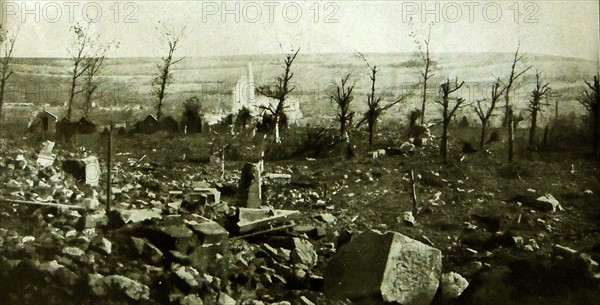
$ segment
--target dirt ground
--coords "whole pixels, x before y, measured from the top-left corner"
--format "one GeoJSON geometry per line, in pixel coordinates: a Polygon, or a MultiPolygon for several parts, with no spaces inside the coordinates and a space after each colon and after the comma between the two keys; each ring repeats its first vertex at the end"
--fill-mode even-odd
{"type": "MultiPolygon", "coordinates": [[[[359,133],[355,136],[356,156],[348,160],[336,152],[321,157],[297,156],[293,159],[276,158],[276,152],[267,153],[264,172],[291,174],[292,180],[265,185],[263,189],[263,203],[278,209],[301,210],[300,225],[323,225],[318,215],[328,212],[337,218],[334,224],[328,224],[325,236],[312,241],[317,249],[338,239],[343,230],[356,233],[367,230],[396,231],[440,249],[443,255],[443,272],[457,271],[472,284],[455,304],[595,304],[600,298],[598,281],[588,281],[578,265],[556,260],[556,244],[588,254],[596,262],[600,261],[600,164],[586,155],[587,148],[582,144],[565,143],[550,150],[529,151],[518,145],[516,161],[509,164],[506,160],[504,133],[500,131],[501,141],[487,144],[484,151],[462,153],[463,141],[477,143],[478,128],[452,129],[449,160],[445,164],[438,156],[438,138],[410,154],[388,155],[378,158],[369,158],[366,152],[381,148],[398,147],[406,140],[402,132],[391,129],[382,131],[378,136],[374,147],[366,147],[366,135],[359,133]],[[410,224],[402,219],[403,213],[413,209],[410,184],[410,170],[415,176],[417,205],[416,224],[410,224]],[[545,211],[535,207],[535,199],[549,193],[558,200],[563,210],[545,211]]],[[[158,196],[189,180],[216,183],[222,187],[223,200],[234,203],[238,196],[223,186],[232,185],[246,160],[257,161],[265,147],[262,139],[233,138],[215,133],[205,133],[197,135],[160,135],[113,136],[115,163],[123,164],[146,155],[143,162],[153,169],[146,174],[162,184],[158,196]],[[211,163],[210,155],[226,144],[225,175],[222,181],[220,163],[211,163]]],[[[45,231],[31,220],[34,208],[3,203],[1,207],[0,228],[38,237],[45,231]]],[[[105,141],[102,135],[79,136],[69,145],[57,143],[57,149],[79,155],[84,150],[96,155],[104,165],[105,141]]],[[[39,139],[30,136],[26,139],[15,137],[4,140],[1,156],[8,159],[19,153],[34,156],[41,146],[39,139]]],[[[284,144],[303,142],[305,131],[287,131],[283,133],[284,144]]],[[[5,171],[0,176],[2,185],[11,177],[5,171]]],[[[316,269],[324,268],[328,258],[326,254],[316,269]]],[[[104,189],[99,186],[100,202],[105,202],[104,189]]],[[[517,141],[522,144],[525,131],[519,131],[517,141]]],[[[5,246],[0,248],[0,255],[8,256],[5,246]]],[[[128,182],[117,178],[116,183],[128,182]]],[[[35,286],[43,283],[26,283],[35,286]]],[[[320,304],[329,303],[325,298],[320,304]]]]}

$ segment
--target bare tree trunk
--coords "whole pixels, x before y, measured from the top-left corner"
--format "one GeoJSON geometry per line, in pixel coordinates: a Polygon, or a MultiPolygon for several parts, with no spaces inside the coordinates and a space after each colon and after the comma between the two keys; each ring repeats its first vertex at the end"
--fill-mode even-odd
{"type": "Polygon", "coordinates": [[[447,160],[447,154],[448,134],[448,130],[449,120],[448,122],[444,121],[443,124],[443,128],[442,132],[441,139],[440,153],[444,162],[448,161],[447,160]]]}
{"type": "Polygon", "coordinates": [[[343,140],[345,139],[345,134],[346,134],[345,130],[346,124],[344,117],[345,117],[345,113],[342,114],[342,119],[340,121],[340,139],[343,140]]]}
{"type": "Polygon", "coordinates": [[[480,149],[483,150],[485,142],[486,133],[486,129],[487,121],[482,121],[481,134],[480,145],[480,149]]]}
{"type": "Polygon", "coordinates": [[[158,98],[157,111],[157,115],[156,117],[157,121],[160,121],[162,116],[162,109],[165,92],[168,77],[168,73],[167,71],[167,75],[162,77],[160,88],[158,94],[158,98]]]}
{"type": "Polygon", "coordinates": [[[275,128],[275,141],[278,145],[279,144],[281,143],[280,132],[279,123],[280,125],[280,119],[279,115],[276,115],[275,128]]]}
{"type": "MultiPolygon", "coordinates": [[[[504,128],[508,126],[509,116],[509,100],[508,96],[505,100],[506,104],[505,105],[505,111],[504,116],[502,122],[502,128],[504,128]]],[[[509,94],[508,92],[507,95],[509,94]]],[[[510,89],[509,87],[508,89],[510,89]]]]}
{"type": "MultiPolygon", "coordinates": [[[[5,86],[6,82],[5,81],[1,81],[3,82],[0,82],[0,129],[1,131],[1,126],[3,122],[3,114],[4,98],[5,86]]],[[[4,78],[4,75],[1,77],[4,78]]]]}
{"type": "Polygon", "coordinates": [[[536,109],[533,109],[531,115],[531,124],[529,132],[529,140],[528,142],[530,147],[535,145],[535,140],[537,125],[537,116],[538,114],[536,109]]]}
{"type": "Polygon", "coordinates": [[[597,157],[599,152],[600,138],[600,129],[599,131],[600,125],[600,83],[597,76],[594,77],[593,92],[593,100],[590,101],[590,107],[592,118],[592,126],[593,144],[592,142],[593,148],[593,156],[597,157]]]}
{"type": "Polygon", "coordinates": [[[513,111],[511,106],[509,106],[508,109],[507,118],[508,140],[508,162],[512,162],[514,158],[514,136],[513,115],[513,111]]]}
{"type": "Polygon", "coordinates": [[[107,180],[106,191],[106,210],[107,216],[110,212],[111,207],[112,187],[112,125],[112,121],[108,129],[107,138],[107,171],[106,176],[107,180]]]}
{"type": "Polygon", "coordinates": [[[78,76],[77,77],[78,71],[78,63],[75,63],[75,64],[71,81],[71,85],[69,98],[67,107],[67,114],[66,116],[69,121],[71,120],[72,108],[72,103],[73,103],[76,92],[75,93],[76,87],[76,83],[78,76]]]}
{"type": "Polygon", "coordinates": [[[154,80],[152,85],[157,87],[153,89],[153,95],[158,98],[156,106],[157,110],[156,118],[159,122],[162,118],[162,110],[167,87],[171,84],[171,67],[184,59],[184,56],[178,59],[174,59],[174,53],[178,48],[179,43],[182,36],[185,31],[186,27],[183,27],[179,33],[177,34],[172,30],[165,28],[165,32],[162,34],[169,48],[167,56],[162,58],[162,64],[158,66],[159,70],[159,76],[154,80]]]}
{"type": "Polygon", "coordinates": [[[374,125],[375,125],[374,123],[370,123],[368,124],[369,138],[369,146],[372,147],[373,145],[373,141],[374,135],[373,135],[375,127],[374,125]]]}
{"type": "Polygon", "coordinates": [[[427,86],[427,78],[428,76],[426,74],[423,84],[423,90],[422,103],[421,116],[420,121],[421,125],[424,125],[425,119],[426,102],[427,86]]]}
{"type": "Polygon", "coordinates": [[[593,144],[593,156],[597,156],[598,154],[599,148],[598,150],[600,134],[599,127],[600,115],[600,111],[596,110],[594,114],[595,117],[592,119],[593,137],[593,141],[592,146],[593,144]]]}

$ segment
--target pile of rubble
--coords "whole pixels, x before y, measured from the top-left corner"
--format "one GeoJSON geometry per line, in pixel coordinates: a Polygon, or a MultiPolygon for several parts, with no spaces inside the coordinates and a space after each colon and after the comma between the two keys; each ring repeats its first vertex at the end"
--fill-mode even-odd
{"type": "MultiPolygon", "coordinates": [[[[227,179],[214,179],[207,175],[186,172],[181,180],[171,180],[156,173],[143,157],[114,163],[109,207],[104,189],[106,170],[94,156],[83,151],[73,154],[63,151],[53,152],[53,143],[47,142],[39,153],[16,150],[0,155],[0,183],[2,187],[0,211],[0,284],[0,304],[37,304],[43,299],[45,304],[228,304],[369,304],[396,303],[410,305],[450,303],[468,291],[469,282],[456,272],[443,273],[442,252],[430,242],[426,244],[397,232],[381,232],[366,226],[360,227],[336,212],[328,193],[335,194],[335,190],[321,191],[292,189],[292,171],[281,169],[265,174],[263,163],[248,163],[227,179]],[[264,199],[265,188],[281,190],[264,199]],[[284,209],[301,206],[305,211],[284,209]]],[[[538,198],[515,198],[523,205],[547,211],[560,211],[562,207],[555,198],[548,194],[538,198]]],[[[354,170],[340,181],[375,181],[380,174],[354,170]]],[[[524,249],[536,249],[536,241],[511,236],[514,244],[524,249]]],[[[474,216],[466,231],[474,234],[487,218],[474,216]]],[[[563,256],[587,258],[565,248],[556,248],[563,256]]],[[[594,261],[588,260],[586,266],[597,268],[594,261]]],[[[466,237],[463,245],[470,246],[466,237]]]]}
{"type": "MultiPolygon", "coordinates": [[[[215,183],[166,181],[155,178],[141,159],[126,163],[116,163],[113,169],[112,204],[107,210],[105,196],[97,194],[104,181],[98,159],[83,152],[72,154],[63,152],[53,153],[53,143],[47,142],[39,154],[20,150],[3,156],[0,165],[3,188],[0,221],[0,279],[4,284],[0,290],[0,299],[8,303],[34,304],[43,298],[47,304],[62,303],[128,304],[339,304],[369,298],[413,304],[431,303],[442,278],[440,251],[413,240],[399,233],[382,234],[370,231],[354,236],[347,230],[340,231],[334,226],[338,220],[330,213],[305,215],[295,210],[280,210],[264,205],[261,189],[265,177],[269,184],[288,183],[292,175],[285,173],[263,174],[263,164],[247,164],[241,172],[234,204],[226,203],[215,183]],[[361,249],[372,249],[369,254],[361,253],[361,249]]],[[[302,200],[321,202],[319,195],[315,193],[302,200]]]]}

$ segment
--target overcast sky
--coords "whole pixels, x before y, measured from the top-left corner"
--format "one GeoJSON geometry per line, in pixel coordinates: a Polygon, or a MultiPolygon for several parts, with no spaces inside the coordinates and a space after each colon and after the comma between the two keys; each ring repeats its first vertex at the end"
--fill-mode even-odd
{"type": "Polygon", "coordinates": [[[415,44],[409,34],[413,32],[426,36],[428,24],[432,23],[432,52],[513,52],[520,40],[524,52],[595,59],[599,59],[599,12],[598,1],[337,1],[189,1],[98,1],[1,1],[1,16],[10,29],[19,29],[15,55],[21,57],[67,57],[67,48],[75,38],[69,31],[70,25],[92,21],[92,30],[98,32],[105,41],[114,40],[120,42],[120,48],[109,53],[110,57],[147,56],[163,56],[166,46],[159,44],[157,26],[161,28],[163,24],[175,29],[186,27],[179,54],[189,56],[200,56],[279,53],[300,45],[303,53],[340,52],[414,52],[415,44]]]}

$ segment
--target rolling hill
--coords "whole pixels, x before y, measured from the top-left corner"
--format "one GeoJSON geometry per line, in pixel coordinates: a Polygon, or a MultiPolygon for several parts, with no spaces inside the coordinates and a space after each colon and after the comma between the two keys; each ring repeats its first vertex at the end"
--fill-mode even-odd
{"type": "MultiPolygon", "coordinates": [[[[244,56],[196,57],[186,58],[173,68],[173,81],[165,101],[166,113],[179,116],[181,105],[186,98],[196,95],[202,100],[204,112],[227,112],[232,102],[232,91],[238,78],[246,72],[248,62],[252,62],[257,86],[273,82],[281,72],[282,55],[246,55],[244,56]]],[[[334,115],[335,109],[329,98],[340,78],[349,72],[356,85],[354,107],[359,112],[365,108],[366,95],[370,87],[369,72],[364,61],[354,54],[300,54],[293,66],[295,90],[293,94],[300,99],[302,112],[309,117],[334,115]]],[[[107,110],[129,110],[121,119],[131,121],[153,112],[154,103],[151,94],[151,83],[157,72],[159,58],[110,58],[106,60],[101,75],[101,94],[95,114],[100,121],[107,110]]],[[[46,106],[60,113],[68,97],[71,65],[69,59],[43,58],[15,58],[13,68],[15,72],[8,86],[7,101],[12,103],[31,102],[38,108],[46,106]]],[[[545,81],[550,83],[554,93],[548,102],[560,101],[561,112],[580,111],[576,99],[585,85],[583,79],[590,80],[597,70],[598,62],[589,60],[536,54],[527,54],[521,67],[532,66],[522,79],[514,94],[514,99],[518,108],[523,108],[532,85],[535,71],[540,71],[545,81]]],[[[430,104],[433,105],[438,85],[446,78],[464,80],[467,84],[459,94],[470,102],[483,98],[487,95],[492,81],[497,77],[506,77],[510,70],[512,54],[504,53],[447,53],[434,55],[437,65],[434,78],[430,81],[430,104]]],[[[365,54],[370,63],[377,66],[377,92],[389,101],[403,93],[411,91],[418,82],[419,71],[410,64],[416,55],[409,53],[365,54]]],[[[402,116],[419,105],[420,93],[415,90],[413,95],[395,111],[389,111],[386,118],[402,116]]],[[[437,116],[438,108],[430,105],[427,114],[431,119],[437,116]]]]}

